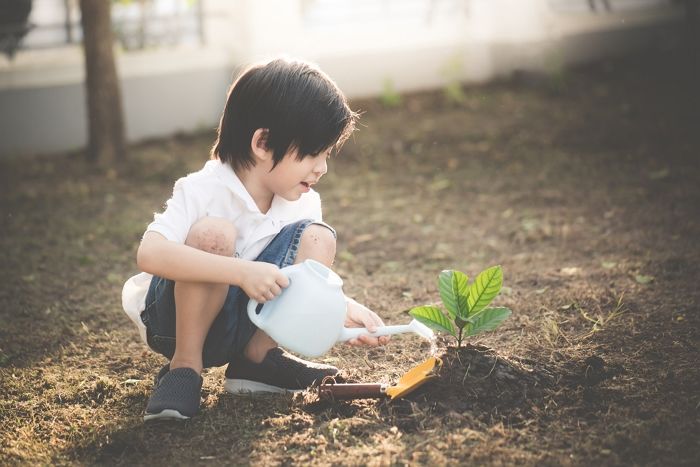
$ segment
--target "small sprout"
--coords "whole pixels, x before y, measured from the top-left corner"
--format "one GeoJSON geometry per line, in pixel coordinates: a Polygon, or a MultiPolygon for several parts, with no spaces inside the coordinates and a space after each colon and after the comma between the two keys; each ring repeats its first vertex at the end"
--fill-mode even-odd
{"type": "Polygon", "coordinates": [[[500,266],[494,266],[483,271],[478,275],[473,283],[469,286],[467,275],[459,271],[449,270],[442,271],[439,276],[438,286],[442,301],[447,313],[446,315],[439,306],[429,305],[416,307],[408,312],[411,316],[434,330],[452,335],[457,339],[458,347],[460,347],[464,337],[471,336],[495,329],[511,314],[511,310],[503,307],[487,307],[498,294],[502,286],[502,271],[500,266]]]}

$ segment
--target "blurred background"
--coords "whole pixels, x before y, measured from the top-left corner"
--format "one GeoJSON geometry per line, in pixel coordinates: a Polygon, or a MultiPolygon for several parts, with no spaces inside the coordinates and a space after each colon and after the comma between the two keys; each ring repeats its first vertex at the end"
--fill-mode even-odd
{"type": "MultiPolygon", "coordinates": [[[[318,63],[350,98],[379,97],[386,99],[405,91],[440,89],[459,93],[462,83],[484,82],[507,75],[537,73],[556,78],[568,66],[640,50],[671,47],[683,40],[684,22],[697,11],[697,2],[664,0],[192,0],[112,0],[111,19],[127,141],[131,143],[178,133],[211,130],[217,125],[227,89],[238,66],[281,53],[318,63]]],[[[80,6],[77,0],[1,0],[0,9],[0,156],[59,152],[84,148],[88,137],[80,6]]]]}

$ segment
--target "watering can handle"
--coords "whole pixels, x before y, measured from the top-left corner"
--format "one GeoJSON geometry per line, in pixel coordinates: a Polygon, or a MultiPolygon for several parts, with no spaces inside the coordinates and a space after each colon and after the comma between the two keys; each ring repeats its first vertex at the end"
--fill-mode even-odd
{"type": "Polygon", "coordinates": [[[256,309],[259,304],[256,300],[250,299],[247,306],[247,311],[249,318],[254,325],[259,328],[262,326],[263,321],[260,315],[256,313],[256,309]]]}
{"type": "MultiPolygon", "coordinates": [[[[247,311],[250,321],[257,327],[261,329],[267,315],[263,315],[262,310],[260,314],[256,313],[256,309],[260,303],[257,301],[251,298],[248,303],[247,307],[247,311]]],[[[291,267],[279,269],[289,280],[288,288],[290,286],[292,281],[292,277],[296,268],[291,267]]],[[[285,289],[282,289],[282,293],[283,293],[285,289]]]]}

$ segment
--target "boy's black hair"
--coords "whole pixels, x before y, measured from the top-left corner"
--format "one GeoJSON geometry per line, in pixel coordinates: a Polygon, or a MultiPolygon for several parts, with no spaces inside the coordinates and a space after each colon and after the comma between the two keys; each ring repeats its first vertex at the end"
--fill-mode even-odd
{"type": "Polygon", "coordinates": [[[273,151],[273,168],[280,162],[289,150],[297,149],[299,161],[310,154],[314,156],[327,149],[338,149],[353,131],[358,114],[350,110],[345,97],[334,82],[324,72],[306,62],[277,59],[267,63],[254,65],[245,70],[229,89],[226,105],[218,129],[218,138],[212,149],[211,157],[230,164],[234,169],[247,169],[255,164],[251,151],[251,139],[258,128],[268,129],[267,147],[273,151]]]}

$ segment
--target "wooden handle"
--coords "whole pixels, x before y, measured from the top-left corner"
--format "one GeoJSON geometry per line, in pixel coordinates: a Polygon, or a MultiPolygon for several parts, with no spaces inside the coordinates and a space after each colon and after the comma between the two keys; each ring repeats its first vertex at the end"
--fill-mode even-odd
{"type": "Polygon", "coordinates": [[[387,386],[386,384],[373,383],[369,384],[357,383],[340,383],[338,384],[323,384],[319,386],[319,398],[326,400],[341,400],[365,398],[369,398],[384,397],[387,386]]]}

